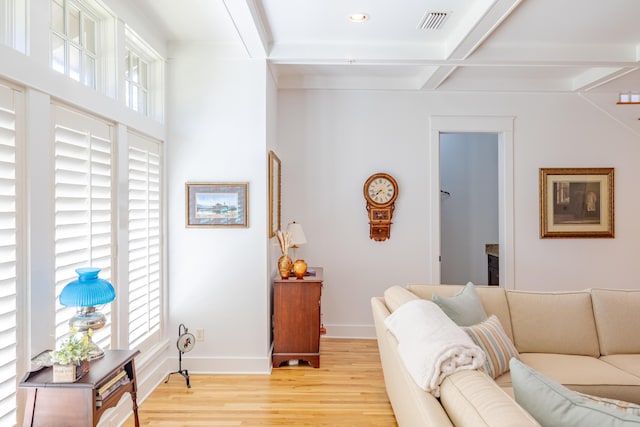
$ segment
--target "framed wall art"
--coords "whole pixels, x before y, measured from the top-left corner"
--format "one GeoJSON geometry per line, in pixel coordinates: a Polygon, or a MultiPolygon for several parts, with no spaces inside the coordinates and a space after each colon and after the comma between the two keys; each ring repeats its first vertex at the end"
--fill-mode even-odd
{"type": "Polygon", "coordinates": [[[540,197],[540,238],[614,238],[614,168],[541,168],[539,173],[540,197]]]}
{"type": "Polygon", "coordinates": [[[186,183],[186,227],[239,227],[244,228],[248,227],[248,183],[186,183]]]}
{"type": "Polygon", "coordinates": [[[277,155],[273,151],[269,151],[269,231],[269,238],[274,237],[276,233],[281,227],[281,162],[277,155]]]}

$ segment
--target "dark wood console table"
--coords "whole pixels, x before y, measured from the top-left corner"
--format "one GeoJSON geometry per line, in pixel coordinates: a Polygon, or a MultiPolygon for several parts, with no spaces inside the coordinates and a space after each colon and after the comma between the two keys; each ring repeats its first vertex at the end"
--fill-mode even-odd
{"type": "Polygon", "coordinates": [[[137,389],[134,358],[139,354],[139,350],[106,350],[103,358],[90,362],[90,371],[75,383],[52,383],[52,368],[48,367],[34,372],[29,372],[20,384],[20,388],[26,388],[27,396],[23,426],[72,427],[79,427],[96,426],[100,418],[106,410],[116,405],[124,393],[130,393],[133,405],[135,426],[139,427],[137,400],[137,389]],[[105,391],[107,384],[117,376],[122,377],[118,384],[105,391]],[[118,374],[123,371],[127,375],[118,374]]]}
{"type": "Polygon", "coordinates": [[[274,338],[274,345],[272,357],[272,364],[275,369],[285,362],[291,360],[304,360],[308,362],[315,368],[320,368],[320,336],[321,316],[320,311],[321,291],[323,280],[323,269],[319,267],[311,267],[316,272],[315,276],[306,276],[302,279],[296,279],[294,275],[288,279],[277,277],[274,281],[273,330],[274,338]]]}

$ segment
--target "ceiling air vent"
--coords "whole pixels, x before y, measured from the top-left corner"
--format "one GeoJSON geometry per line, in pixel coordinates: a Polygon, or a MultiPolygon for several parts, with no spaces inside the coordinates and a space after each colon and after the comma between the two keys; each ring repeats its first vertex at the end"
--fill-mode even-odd
{"type": "Polygon", "coordinates": [[[448,16],[448,12],[427,12],[420,22],[418,26],[419,29],[432,30],[436,30],[440,29],[446,20],[448,16]]]}

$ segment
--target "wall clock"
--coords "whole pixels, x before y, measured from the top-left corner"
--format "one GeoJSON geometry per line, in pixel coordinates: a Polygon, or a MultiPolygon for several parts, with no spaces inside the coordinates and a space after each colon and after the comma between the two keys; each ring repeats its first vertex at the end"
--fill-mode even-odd
{"type": "Polygon", "coordinates": [[[390,230],[392,222],[392,217],[395,207],[395,201],[398,195],[398,185],[395,179],[391,175],[384,173],[377,173],[372,175],[365,181],[363,191],[366,202],[366,208],[368,213],[370,228],[370,238],[376,241],[384,241],[390,237],[390,230]]]}

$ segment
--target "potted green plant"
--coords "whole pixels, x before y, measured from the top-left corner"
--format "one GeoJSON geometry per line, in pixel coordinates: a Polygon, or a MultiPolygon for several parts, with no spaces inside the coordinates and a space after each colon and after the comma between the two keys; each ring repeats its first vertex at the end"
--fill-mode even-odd
{"type": "Polygon", "coordinates": [[[93,347],[89,339],[94,332],[90,328],[86,334],[79,333],[75,328],[71,328],[70,333],[63,339],[59,345],[59,349],[51,352],[50,354],[53,365],[53,382],[74,382],[81,378],[89,369],[89,353],[93,347]]]}

